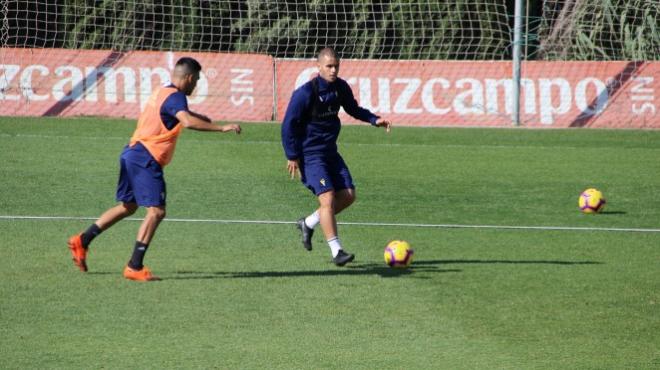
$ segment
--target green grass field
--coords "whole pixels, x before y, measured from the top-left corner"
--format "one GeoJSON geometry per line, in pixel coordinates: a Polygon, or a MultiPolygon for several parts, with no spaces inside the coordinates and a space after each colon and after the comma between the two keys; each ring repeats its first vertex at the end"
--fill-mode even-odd
{"type": "Polygon", "coordinates": [[[350,167],[357,186],[358,201],[339,218],[342,242],[358,258],[346,269],[331,265],[329,250],[317,230],[312,253],[302,249],[293,221],[313,210],[316,200],[299,182],[288,179],[277,124],[245,124],[243,135],[183,132],[173,163],[167,167],[168,215],[152,243],[145,262],[164,280],[147,284],[125,281],[120,274],[131,252],[142,211],[100,235],[90,247],[89,274],[80,273],[71,262],[65,239],[83,230],[114,201],[118,155],[136,124],[128,120],[19,118],[0,117],[0,278],[0,369],[75,368],[370,369],[660,369],[660,131],[395,128],[391,134],[366,126],[343,127],[339,148],[350,167]],[[388,239],[407,239],[415,249],[415,261],[409,270],[391,270],[384,265],[382,251],[388,239]],[[604,214],[584,215],[577,210],[577,195],[587,187],[598,187],[608,199],[604,214]],[[43,216],[48,218],[16,218],[10,216],[43,216]]]}

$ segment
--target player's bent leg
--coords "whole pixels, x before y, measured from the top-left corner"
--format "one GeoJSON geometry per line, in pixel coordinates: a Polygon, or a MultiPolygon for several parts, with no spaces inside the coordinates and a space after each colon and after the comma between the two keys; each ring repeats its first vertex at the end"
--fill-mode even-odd
{"type": "Polygon", "coordinates": [[[116,206],[109,209],[101,215],[97,221],[95,222],[101,229],[105,231],[119,221],[135,213],[138,207],[137,203],[128,203],[122,202],[116,206]]]}
{"type": "Polygon", "coordinates": [[[336,190],[334,205],[335,214],[339,214],[342,211],[350,206],[356,201],[356,196],[355,189],[350,189],[344,189],[337,191],[336,190]]]}
{"type": "Polygon", "coordinates": [[[136,239],[136,245],[131,259],[124,269],[123,276],[127,279],[137,281],[154,281],[161,279],[154,276],[149,268],[143,265],[142,261],[147,250],[148,246],[154,235],[161,221],[165,218],[166,214],[165,206],[154,206],[150,207],[146,207],[146,214],[138,232],[136,239]]]}
{"type": "Polygon", "coordinates": [[[88,245],[93,238],[122,219],[133,214],[138,208],[137,204],[133,203],[122,203],[109,209],[101,215],[89,229],[84,233],[77,234],[68,238],[68,245],[74,263],[81,271],[86,272],[88,271],[86,260],[88,249],[88,245]]]}
{"type": "MultiPolygon", "coordinates": [[[[335,207],[337,203],[337,193],[330,191],[319,195],[319,211],[321,219],[321,225],[325,236],[332,253],[333,258],[332,260],[335,265],[339,266],[343,266],[354,260],[355,255],[344,251],[341,242],[338,237],[335,214],[337,213],[335,207]]],[[[343,205],[350,204],[350,198],[352,199],[350,192],[344,191],[342,190],[343,195],[340,201],[343,205]]]]}
{"type": "Polygon", "coordinates": [[[319,214],[321,227],[324,233],[326,240],[329,240],[337,236],[337,231],[335,215],[335,210],[334,206],[335,202],[335,192],[331,190],[318,195],[319,207],[319,214]]]}
{"type": "Polygon", "coordinates": [[[146,244],[149,244],[158,227],[160,223],[166,216],[166,211],[164,206],[156,206],[152,207],[146,207],[146,214],[138,232],[136,240],[146,244]]]}

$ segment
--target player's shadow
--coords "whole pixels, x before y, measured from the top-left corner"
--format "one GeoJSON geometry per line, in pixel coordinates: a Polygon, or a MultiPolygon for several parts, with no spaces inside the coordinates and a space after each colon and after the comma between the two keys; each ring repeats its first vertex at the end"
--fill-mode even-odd
{"type": "Polygon", "coordinates": [[[430,264],[441,264],[445,265],[460,264],[535,264],[558,265],[596,265],[603,264],[603,262],[593,261],[574,261],[552,260],[482,260],[478,259],[472,260],[459,259],[455,260],[429,260],[415,261],[414,263],[419,265],[430,264]]]}
{"type": "Polygon", "coordinates": [[[333,267],[322,270],[280,271],[257,271],[235,272],[214,272],[180,271],[176,272],[174,276],[164,277],[165,280],[205,279],[226,278],[271,278],[294,277],[316,277],[339,276],[363,276],[376,275],[387,278],[392,278],[424,272],[441,273],[460,272],[463,270],[440,268],[441,263],[424,263],[415,262],[410,268],[391,268],[382,264],[370,263],[356,263],[340,268],[333,267]]]}
{"type": "Polygon", "coordinates": [[[455,273],[462,272],[462,269],[448,268],[450,265],[465,264],[534,264],[557,265],[594,265],[603,264],[602,262],[592,261],[535,260],[471,260],[460,259],[456,260],[416,260],[411,267],[403,269],[389,267],[374,263],[356,263],[343,268],[332,268],[321,270],[287,271],[262,271],[228,272],[177,271],[173,276],[165,276],[163,280],[211,279],[234,278],[234,279],[267,278],[315,277],[342,276],[363,276],[376,275],[386,278],[394,278],[404,276],[409,276],[422,279],[429,279],[428,273],[455,273]]]}

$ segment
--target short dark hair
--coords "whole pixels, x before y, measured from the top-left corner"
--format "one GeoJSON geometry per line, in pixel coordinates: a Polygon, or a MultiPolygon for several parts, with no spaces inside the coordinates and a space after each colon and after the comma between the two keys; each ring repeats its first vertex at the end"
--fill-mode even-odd
{"type": "Polygon", "coordinates": [[[185,67],[186,71],[187,72],[191,74],[198,73],[202,70],[202,66],[201,65],[198,61],[193,58],[189,57],[182,57],[177,61],[176,66],[181,66],[185,67]]]}
{"type": "Polygon", "coordinates": [[[318,59],[320,59],[324,56],[326,56],[339,60],[339,57],[337,53],[333,48],[329,47],[325,47],[319,51],[318,55],[318,59]]]}

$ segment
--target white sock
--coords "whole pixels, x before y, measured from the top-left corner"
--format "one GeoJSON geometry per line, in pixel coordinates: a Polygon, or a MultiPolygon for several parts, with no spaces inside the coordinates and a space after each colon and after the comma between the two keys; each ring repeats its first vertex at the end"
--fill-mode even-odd
{"type": "Polygon", "coordinates": [[[320,218],[318,210],[316,210],[316,211],[307,217],[306,217],[304,221],[307,227],[312,229],[316,227],[315,226],[319,224],[320,220],[320,218]]]}
{"type": "Polygon", "coordinates": [[[327,241],[328,244],[331,250],[333,258],[336,257],[339,251],[342,250],[342,246],[340,241],[338,237],[335,237],[327,241]]]}

